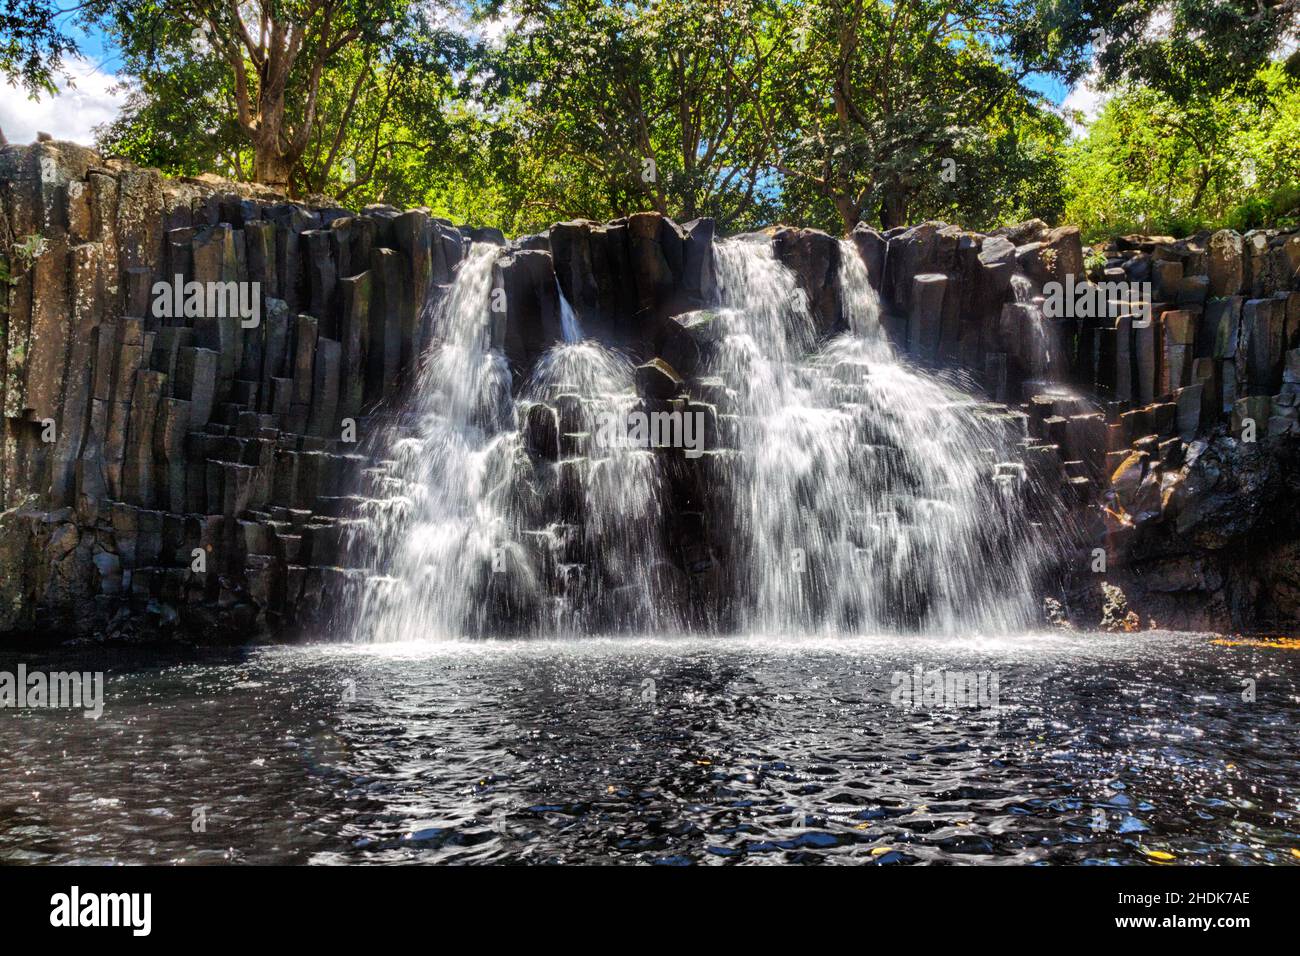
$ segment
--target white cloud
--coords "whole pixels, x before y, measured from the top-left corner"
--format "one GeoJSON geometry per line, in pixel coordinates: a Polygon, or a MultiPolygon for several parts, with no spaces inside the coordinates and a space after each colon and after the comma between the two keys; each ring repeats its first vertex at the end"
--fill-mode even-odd
{"type": "Polygon", "coordinates": [[[1088,125],[1098,117],[1103,106],[1112,94],[1100,88],[1098,74],[1095,66],[1090,72],[1077,82],[1062,102],[1060,107],[1069,122],[1072,134],[1082,135],[1088,125]],[[1082,116],[1083,124],[1074,121],[1076,112],[1082,116]]]}
{"type": "Polygon", "coordinates": [[[47,132],[57,140],[66,140],[93,146],[93,127],[116,118],[126,94],[115,90],[118,78],[99,69],[92,61],[78,57],[65,60],[64,65],[73,82],[61,81],[59,93],[53,97],[45,95],[38,100],[30,100],[18,89],[9,89],[6,95],[0,95],[0,127],[10,143],[24,144],[34,141],[38,131],[47,132]]]}
{"type": "MultiPolygon", "coordinates": [[[[1111,91],[1102,89],[1096,57],[1109,41],[1105,31],[1097,30],[1093,38],[1093,62],[1087,74],[1077,82],[1060,105],[1061,113],[1066,117],[1072,135],[1078,137],[1085,135],[1087,127],[1097,119],[1106,102],[1115,94],[1111,91]],[[1076,113],[1081,117],[1082,122],[1075,122],[1076,113]]],[[[1173,25],[1173,10],[1167,5],[1155,10],[1147,21],[1143,29],[1143,36],[1147,39],[1161,39],[1169,34],[1173,25]]]]}

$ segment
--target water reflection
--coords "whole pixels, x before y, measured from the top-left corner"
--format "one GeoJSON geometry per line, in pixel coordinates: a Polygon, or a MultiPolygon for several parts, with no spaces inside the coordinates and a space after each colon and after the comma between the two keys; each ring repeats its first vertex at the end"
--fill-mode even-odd
{"type": "MultiPolygon", "coordinates": [[[[29,667],[107,669],[107,706],[99,722],[58,711],[0,711],[0,862],[500,862],[1111,863],[1186,862],[1295,863],[1298,777],[1293,735],[1299,701],[1293,652],[1213,645],[1206,637],[1158,635],[942,640],[925,638],[629,640],[287,648],[191,655],[162,663],[126,652],[23,659],[29,667]],[[919,667],[926,671],[998,674],[997,708],[900,708],[891,701],[896,675],[919,667]],[[1242,701],[1241,678],[1257,680],[1257,701],[1242,701]]],[[[12,670],[20,657],[0,655],[0,669],[12,670]]]]}

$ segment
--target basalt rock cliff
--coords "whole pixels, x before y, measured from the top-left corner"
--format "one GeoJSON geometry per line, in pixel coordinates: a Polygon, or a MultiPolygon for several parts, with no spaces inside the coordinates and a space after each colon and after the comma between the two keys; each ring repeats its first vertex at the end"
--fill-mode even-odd
{"type": "MultiPolygon", "coordinates": [[[[218,180],[177,180],[62,142],[0,147],[0,350],[4,432],[0,455],[0,633],[238,640],[327,634],[340,629],[359,574],[347,564],[346,530],[378,462],[364,438],[400,410],[431,334],[430,316],[474,240],[501,245],[492,280],[505,304],[491,331],[518,382],[561,333],[562,294],[591,336],[644,362],[636,380],[646,399],[709,411],[711,435],[726,430],[726,414],[696,369],[709,329],[698,311],[716,304],[712,222],[677,223],[651,212],[608,223],[571,222],[507,243],[499,233],[455,225],[422,211],[304,204],[218,180]],[[253,315],[186,302],[189,285],[256,292],[253,315]]],[[[1019,442],[1027,493],[1067,516],[1074,535],[1045,591],[1083,626],[1097,625],[1101,580],[1121,585],[1142,622],[1221,629],[1293,628],[1300,616],[1300,232],[1218,233],[1181,240],[1129,236],[1086,254],[1077,230],[1029,222],[985,235],[934,222],[882,234],[862,225],[850,236],[884,305],[883,323],[910,361],[948,371],[1002,409],[1019,442]],[[1048,308],[1053,284],[1099,292],[1103,314],[1048,308]]],[[[815,230],[775,227],[759,237],[797,277],[822,336],[845,327],[838,240],[815,230]]],[[[672,514],[674,559],[686,575],[707,564],[708,541],[672,514]]],[[[563,437],[529,434],[542,456],[563,437]]]]}

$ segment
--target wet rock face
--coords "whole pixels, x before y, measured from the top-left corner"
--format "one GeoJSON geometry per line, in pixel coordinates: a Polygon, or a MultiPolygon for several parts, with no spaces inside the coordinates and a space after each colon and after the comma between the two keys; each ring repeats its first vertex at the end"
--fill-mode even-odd
{"type": "MultiPolygon", "coordinates": [[[[521,385],[541,354],[562,336],[560,294],[567,296],[590,334],[649,361],[674,317],[715,302],[711,220],[680,224],[649,212],[608,224],[568,223],[507,248],[500,231],[458,227],[420,212],[375,205],[359,212],[289,203],[277,196],[206,181],[174,181],[69,144],[46,142],[0,150],[0,203],[12,241],[3,251],[16,283],[4,289],[3,401],[5,440],[0,455],[1,630],[223,640],[329,630],[358,583],[358,572],[346,566],[351,524],[379,450],[366,441],[400,410],[429,337],[433,307],[473,241],[503,246],[493,277],[493,338],[521,385]]],[[[557,436],[539,413],[529,425],[530,448],[543,455],[558,455],[557,436]]]]}
{"type": "MultiPolygon", "coordinates": [[[[304,205],[213,181],[174,181],[66,143],[0,147],[0,202],[9,238],[2,252],[15,283],[0,287],[4,317],[0,387],[5,439],[0,449],[0,631],[221,640],[328,632],[360,583],[348,563],[353,520],[386,451],[370,439],[398,418],[433,330],[432,315],[473,241],[501,246],[492,274],[491,334],[520,388],[547,349],[562,337],[562,295],[589,336],[627,355],[646,406],[704,410],[713,445],[735,456],[744,422],[727,407],[726,389],[705,374],[717,343],[714,225],[709,219],[680,224],[653,212],[609,222],[572,221],[520,240],[381,205],[357,211],[304,205]]],[[[758,236],[793,273],[822,338],[846,330],[840,256],[858,254],[882,302],[881,324],[911,361],[959,371],[996,402],[1010,405],[1043,520],[1075,522],[1083,554],[1100,544],[1135,611],[1164,623],[1238,628],[1300,619],[1296,467],[1300,427],[1300,234],[1270,231],[1191,238],[1128,237],[1105,246],[1106,269],[1087,276],[1079,231],[1034,221],[985,236],[935,221],[883,234],[859,225],[846,244],[815,230],[780,227],[758,236]],[[1125,301],[1115,315],[1044,317],[1046,283],[1112,281],[1151,282],[1152,302],[1125,301]]],[[[699,531],[700,502],[727,480],[722,452],[678,465],[668,474],[665,526],[692,588],[720,590],[727,545],[699,531]]],[[[521,423],[523,447],[539,461],[562,462],[575,438],[561,403],[534,406],[521,423]]]]}
{"type": "Polygon", "coordinates": [[[713,304],[717,296],[712,257],[714,228],[712,220],[695,220],[682,226],[657,213],[641,213],[606,224],[582,221],[555,224],[547,234],[556,279],[587,334],[611,345],[650,355],[671,316],[713,304]]]}
{"type": "Polygon", "coordinates": [[[1300,577],[1300,517],[1294,504],[1300,497],[1300,445],[1293,438],[1247,443],[1224,434],[1190,443],[1184,461],[1169,463],[1136,461],[1136,452],[1117,473],[1112,485],[1115,501],[1131,515],[1133,524],[1111,528],[1126,590],[1144,617],[1165,626],[1214,630],[1292,628],[1300,615],[1300,595],[1295,586],[1300,577]],[[1147,475],[1134,480],[1143,467],[1147,475]]]}
{"type": "Polygon", "coordinates": [[[836,239],[819,230],[782,228],[777,230],[772,238],[776,258],[794,273],[802,290],[808,298],[808,304],[819,334],[825,335],[846,329],[840,307],[839,273],[841,246],[836,239]]]}
{"type": "Polygon", "coordinates": [[[493,307],[500,321],[494,323],[493,344],[504,352],[517,379],[524,376],[550,344],[562,339],[559,287],[556,283],[550,254],[541,251],[523,250],[499,259],[496,267],[495,288],[500,290],[500,295],[493,307]]]}
{"type": "Polygon", "coordinates": [[[0,553],[5,566],[0,629],[145,637],[180,632],[213,639],[245,639],[290,628],[327,627],[331,594],[346,589],[348,575],[337,559],[352,495],[369,460],[358,451],[372,415],[396,402],[424,345],[424,305],[459,262],[466,242],[455,228],[421,213],[376,209],[361,215],[299,206],[259,193],[231,194],[207,183],[172,181],[63,142],[0,149],[0,202],[13,243],[4,252],[16,284],[7,289],[3,390],[5,443],[0,459],[0,553]]]}

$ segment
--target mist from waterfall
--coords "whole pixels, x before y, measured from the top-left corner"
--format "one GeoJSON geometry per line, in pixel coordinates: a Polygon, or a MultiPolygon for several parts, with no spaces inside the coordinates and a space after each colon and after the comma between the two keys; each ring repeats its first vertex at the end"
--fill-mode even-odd
{"type": "Polygon", "coordinates": [[[725,332],[711,370],[735,388],[746,439],[732,477],[732,519],[737,537],[735,587],[742,629],[769,632],[912,630],[966,632],[1021,629],[1032,618],[1034,574],[1047,549],[1033,534],[1014,484],[1024,476],[1021,467],[997,464],[1017,460],[1007,422],[950,385],[900,363],[879,322],[880,305],[854,246],[843,241],[839,276],[845,318],[851,331],[812,348],[814,321],[794,274],[776,260],[770,243],[747,240],[720,241],[714,248],[725,332]]]}

